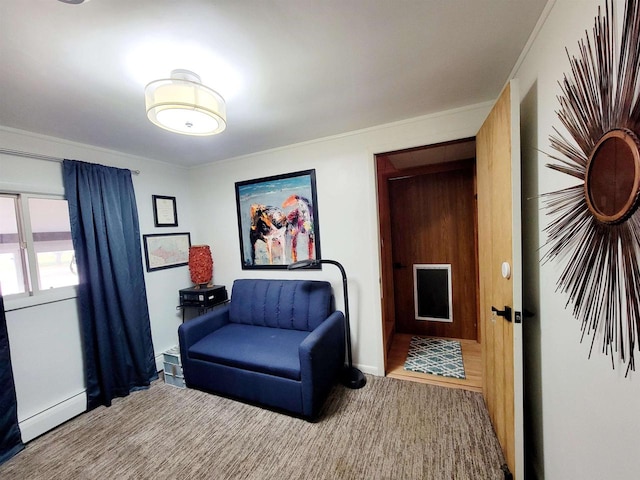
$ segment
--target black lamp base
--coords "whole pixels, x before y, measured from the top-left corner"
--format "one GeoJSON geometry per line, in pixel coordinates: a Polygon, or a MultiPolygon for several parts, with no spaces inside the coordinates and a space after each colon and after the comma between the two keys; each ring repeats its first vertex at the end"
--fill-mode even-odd
{"type": "Polygon", "coordinates": [[[342,373],[341,383],[348,388],[353,389],[359,389],[365,386],[366,382],[366,378],[360,370],[355,367],[345,367],[342,373]]]}

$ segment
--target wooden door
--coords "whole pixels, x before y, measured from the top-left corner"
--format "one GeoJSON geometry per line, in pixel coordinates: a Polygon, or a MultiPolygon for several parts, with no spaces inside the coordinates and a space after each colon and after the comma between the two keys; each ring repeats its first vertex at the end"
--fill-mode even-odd
{"type": "Polygon", "coordinates": [[[522,359],[521,324],[517,323],[522,309],[521,264],[519,105],[517,85],[513,80],[504,90],[476,136],[477,162],[478,226],[480,313],[482,344],[483,376],[483,393],[493,425],[505,455],[507,464],[516,479],[523,479],[522,359]],[[508,321],[491,308],[504,312],[506,307],[512,308],[512,322],[508,321]]]}
{"type": "Polygon", "coordinates": [[[477,340],[477,284],[475,179],[474,161],[458,163],[443,170],[416,175],[404,175],[388,180],[393,266],[393,278],[396,330],[401,333],[477,340]],[[425,320],[417,320],[414,307],[414,287],[413,264],[451,264],[452,306],[452,322],[425,320]]]}

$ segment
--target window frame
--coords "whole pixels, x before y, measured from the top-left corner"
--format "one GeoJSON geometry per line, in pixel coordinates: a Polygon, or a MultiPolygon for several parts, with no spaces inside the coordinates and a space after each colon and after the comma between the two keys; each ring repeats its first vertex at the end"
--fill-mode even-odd
{"type": "Polygon", "coordinates": [[[12,294],[3,294],[6,311],[10,311],[33,306],[60,301],[77,297],[77,285],[70,285],[45,289],[40,289],[41,282],[36,248],[33,234],[29,204],[29,200],[33,198],[41,199],[66,200],[66,196],[61,194],[17,191],[3,189],[0,193],[2,197],[11,197],[15,199],[19,249],[24,253],[19,256],[23,271],[24,292],[12,294]]]}

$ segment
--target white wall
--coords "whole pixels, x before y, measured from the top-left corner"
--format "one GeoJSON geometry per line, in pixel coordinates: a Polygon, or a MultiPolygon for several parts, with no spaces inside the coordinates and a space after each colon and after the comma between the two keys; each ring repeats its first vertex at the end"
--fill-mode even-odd
{"type": "Polygon", "coordinates": [[[202,234],[212,247],[215,283],[230,286],[235,278],[315,278],[332,282],[338,308],[343,309],[342,286],[339,271],[328,264],[320,271],[269,271],[241,270],[234,182],[308,169],[316,169],[321,251],[322,257],[339,261],[344,265],[349,281],[349,294],[354,362],[365,372],[384,375],[382,339],[377,201],[374,154],[384,152],[474,136],[488,112],[490,105],[484,104],[352,133],[231,159],[194,169],[191,173],[191,181],[196,197],[206,206],[202,234]]]}
{"type": "MultiPolygon", "coordinates": [[[[639,447],[640,417],[637,407],[640,396],[640,379],[635,372],[624,378],[625,366],[616,361],[616,369],[612,371],[611,358],[600,353],[600,344],[597,339],[592,358],[588,359],[591,336],[580,343],[580,322],[571,315],[571,307],[565,308],[567,297],[554,291],[561,267],[556,264],[540,265],[538,247],[547,241],[543,229],[549,220],[535,196],[574,184],[568,177],[545,168],[546,156],[538,151],[550,152],[548,139],[553,126],[560,126],[554,111],[559,108],[556,97],[559,92],[558,82],[569,69],[565,46],[574,56],[578,51],[576,46],[587,30],[591,33],[598,5],[605,3],[595,0],[556,0],[547,19],[515,75],[520,80],[522,117],[523,184],[524,200],[525,305],[537,312],[537,316],[524,325],[526,400],[529,433],[528,452],[539,478],[554,479],[601,479],[636,478],[639,447]]],[[[621,14],[625,3],[617,0],[615,6],[621,14]]]]}
{"type": "MultiPolygon", "coordinates": [[[[6,298],[7,322],[18,403],[18,417],[24,441],[27,441],[85,410],[86,404],[77,304],[74,298],[54,303],[17,309],[34,303],[6,298]]],[[[192,232],[192,242],[203,241],[197,235],[187,170],[159,162],[10,129],[0,128],[0,144],[2,148],[63,158],[67,158],[142,171],[139,175],[132,175],[138,208],[141,234],[180,232],[192,232]],[[151,196],[155,194],[176,196],[179,227],[154,228],[151,196]]],[[[146,284],[154,349],[157,360],[162,352],[177,343],[177,329],[182,315],[176,310],[179,289],[190,285],[188,267],[176,268],[144,273],[146,284]]],[[[64,194],[61,164],[45,161],[0,154],[0,191],[25,191],[41,193],[64,194]]]]}

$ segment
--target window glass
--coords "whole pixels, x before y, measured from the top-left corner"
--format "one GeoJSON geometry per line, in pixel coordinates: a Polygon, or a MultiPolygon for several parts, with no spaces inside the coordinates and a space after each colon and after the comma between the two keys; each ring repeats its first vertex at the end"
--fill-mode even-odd
{"type": "Polygon", "coordinates": [[[30,220],[37,265],[38,279],[38,288],[42,290],[79,284],[75,263],[75,259],[71,236],[67,200],[46,198],[36,198],[32,197],[28,199],[30,220]]]}
{"type": "Polygon", "coordinates": [[[21,293],[25,293],[25,274],[23,264],[23,259],[20,248],[20,241],[17,216],[17,196],[0,195],[0,286],[3,295],[7,295],[21,293]]]}

